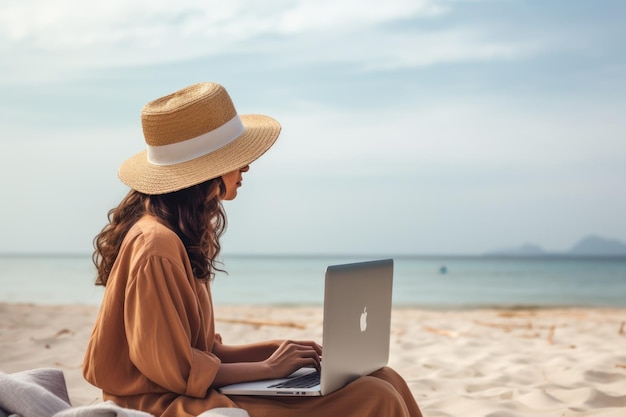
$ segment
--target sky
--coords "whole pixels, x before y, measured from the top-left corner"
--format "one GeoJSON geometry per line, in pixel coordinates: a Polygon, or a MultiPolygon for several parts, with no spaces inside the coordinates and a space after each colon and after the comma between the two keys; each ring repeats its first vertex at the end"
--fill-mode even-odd
{"type": "Polygon", "coordinates": [[[588,1],[578,0],[314,0],[153,1],[5,0],[0,3],[0,239],[0,253],[91,253],[93,238],[106,223],[106,214],[129,190],[116,178],[119,164],[145,147],[140,124],[141,109],[147,102],[199,81],[214,81],[226,86],[240,114],[261,113],[276,118],[284,128],[276,145],[250,167],[236,200],[225,203],[229,227],[223,241],[224,254],[478,254],[533,242],[548,251],[565,251],[588,234],[626,241],[626,24],[626,3],[621,0],[588,1]]]}

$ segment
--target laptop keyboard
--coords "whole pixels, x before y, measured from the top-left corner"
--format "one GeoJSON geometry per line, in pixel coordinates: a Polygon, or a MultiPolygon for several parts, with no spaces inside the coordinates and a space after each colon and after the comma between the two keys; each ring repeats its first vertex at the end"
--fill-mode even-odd
{"type": "Polygon", "coordinates": [[[320,384],[320,372],[313,372],[308,374],[295,378],[289,380],[281,383],[275,384],[270,386],[270,388],[310,388],[320,384]]]}

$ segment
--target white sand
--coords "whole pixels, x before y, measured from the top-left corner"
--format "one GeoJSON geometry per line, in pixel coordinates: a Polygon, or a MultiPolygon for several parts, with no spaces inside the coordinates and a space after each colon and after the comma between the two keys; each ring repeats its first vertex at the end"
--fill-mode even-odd
{"type": "MultiPolygon", "coordinates": [[[[402,309],[393,314],[390,365],[403,375],[408,382],[425,416],[486,416],[497,417],[548,416],[603,416],[626,417],[626,309],[570,309],[441,311],[402,309]]],[[[64,370],[72,404],[76,406],[100,401],[100,391],[83,380],[81,374],[82,357],[97,311],[96,307],[76,306],[41,306],[22,304],[0,304],[0,371],[13,372],[42,367],[55,367],[64,370]]],[[[217,328],[226,343],[236,344],[271,339],[313,339],[321,342],[321,308],[306,308],[217,307],[217,328]]]]}

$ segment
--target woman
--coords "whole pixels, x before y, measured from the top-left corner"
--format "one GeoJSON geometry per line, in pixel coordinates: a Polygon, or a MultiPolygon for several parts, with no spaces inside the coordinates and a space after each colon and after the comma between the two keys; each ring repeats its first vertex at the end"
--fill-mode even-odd
{"type": "Polygon", "coordinates": [[[422,416],[404,380],[391,369],[386,368],[362,378],[327,396],[315,398],[275,398],[221,395],[216,388],[231,383],[285,376],[303,366],[320,366],[321,347],[313,341],[274,341],[242,346],[225,345],[215,333],[210,282],[218,268],[216,260],[220,251],[220,238],[227,224],[221,201],[234,199],[250,164],[271,147],[280,133],[280,125],[270,117],[258,115],[238,115],[226,90],[216,83],[201,83],[186,88],[147,104],[142,111],[142,125],[148,149],[124,162],[118,176],[131,190],[118,207],[109,212],[109,222],[95,240],[94,262],[98,273],[96,283],[106,287],[102,304],[85,356],[82,372],[88,381],[103,390],[103,398],[124,407],[146,411],[156,416],[195,416],[209,409],[221,407],[243,408],[252,416],[422,416]]]}

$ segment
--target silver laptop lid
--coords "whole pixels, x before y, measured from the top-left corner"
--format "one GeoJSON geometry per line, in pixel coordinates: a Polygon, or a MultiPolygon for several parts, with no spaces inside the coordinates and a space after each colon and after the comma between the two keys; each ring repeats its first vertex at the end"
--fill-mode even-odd
{"type": "Polygon", "coordinates": [[[366,375],[388,364],[389,356],[393,274],[393,259],[382,260],[331,266],[327,267],[325,282],[323,340],[323,371],[321,377],[321,387],[322,395],[333,391],[359,376],[366,375]]]}

